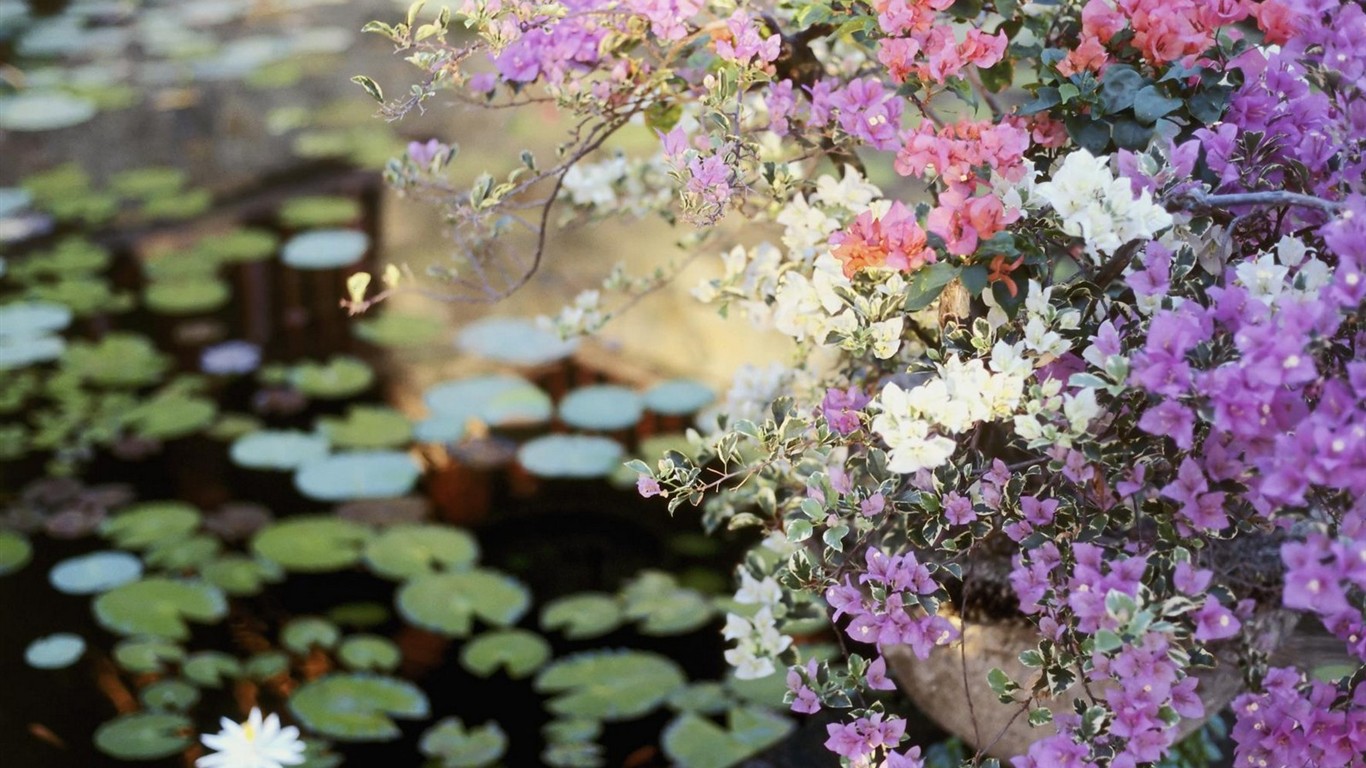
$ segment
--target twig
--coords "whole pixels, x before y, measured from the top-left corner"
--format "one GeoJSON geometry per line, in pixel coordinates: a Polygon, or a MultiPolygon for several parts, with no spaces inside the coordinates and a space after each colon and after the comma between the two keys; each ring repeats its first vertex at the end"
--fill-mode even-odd
{"type": "Polygon", "coordinates": [[[1315,208],[1326,211],[1332,212],[1345,208],[1344,203],[1325,199],[1305,194],[1281,190],[1218,194],[1210,194],[1200,191],[1191,191],[1170,201],[1177,204],[1187,202],[1185,207],[1208,208],[1226,208],[1245,205],[1261,205],[1278,206],[1285,205],[1315,208]]]}

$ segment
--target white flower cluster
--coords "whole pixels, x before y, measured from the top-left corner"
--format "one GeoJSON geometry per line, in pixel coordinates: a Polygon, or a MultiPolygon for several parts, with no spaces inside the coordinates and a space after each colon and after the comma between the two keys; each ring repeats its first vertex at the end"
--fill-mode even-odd
{"type": "Polygon", "coordinates": [[[1110,170],[1108,156],[1095,157],[1084,149],[1078,149],[1067,156],[1049,181],[1034,185],[1033,194],[1050,204],[1062,221],[1062,229],[1067,233],[1084,239],[1087,252],[1093,257],[1114,251],[1131,240],[1152,238],[1155,233],[1171,225],[1172,217],[1165,209],[1154,203],[1149,192],[1145,191],[1135,198],[1129,180],[1116,177],[1110,170]]]}
{"type": "Polygon", "coordinates": [[[605,323],[607,318],[601,310],[601,292],[595,289],[579,292],[572,304],[562,308],[559,314],[553,317],[541,316],[537,318],[538,326],[556,332],[563,340],[591,334],[599,330],[605,323]]]}
{"type": "Polygon", "coordinates": [[[661,154],[651,158],[629,158],[624,154],[619,152],[609,159],[598,162],[577,162],[564,175],[560,195],[578,207],[594,209],[603,214],[626,211],[639,216],[669,204],[672,199],[672,188],[668,179],[668,171],[661,154]]]}
{"type": "Polygon", "coordinates": [[[962,362],[956,355],[945,361],[934,378],[907,391],[893,382],[884,387],[875,404],[880,409],[871,426],[890,448],[888,467],[891,471],[906,474],[937,467],[947,461],[958,444],[951,436],[966,431],[980,422],[1009,417],[1019,405],[1026,378],[1033,369],[1017,347],[999,341],[993,349],[990,368],[979,358],[962,362]]]}
{"type": "Polygon", "coordinates": [[[743,605],[755,605],[759,608],[750,619],[735,613],[728,614],[722,636],[737,643],[736,647],[727,650],[724,655],[726,661],[736,669],[735,674],[738,679],[755,679],[767,677],[776,671],[774,659],[792,645],[792,638],[778,631],[775,615],[783,612],[781,586],[770,576],[756,580],[745,568],[740,567],[741,586],[735,595],[735,601],[743,605]]]}
{"type": "Polygon", "coordinates": [[[1243,262],[1234,268],[1237,279],[1252,297],[1272,308],[1285,299],[1299,300],[1316,298],[1320,290],[1332,282],[1332,270],[1328,265],[1312,256],[1309,248],[1297,238],[1285,236],[1277,244],[1274,252],[1266,252],[1256,259],[1243,262]]]}

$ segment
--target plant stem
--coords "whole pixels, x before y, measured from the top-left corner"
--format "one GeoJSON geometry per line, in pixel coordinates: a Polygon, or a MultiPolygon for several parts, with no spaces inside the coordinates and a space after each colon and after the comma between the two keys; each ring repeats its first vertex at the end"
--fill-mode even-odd
{"type": "Polygon", "coordinates": [[[1210,194],[1198,191],[1189,192],[1183,197],[1194,207],[1227,208],[1244,205],[1268,205],[1275,206],[1288,205],[1315,208],[1331,212],[1344,208],[1343,202],[1328,200],[1310,195],[1280,190],[1268,191],[1219,194],[1210,194]]]}

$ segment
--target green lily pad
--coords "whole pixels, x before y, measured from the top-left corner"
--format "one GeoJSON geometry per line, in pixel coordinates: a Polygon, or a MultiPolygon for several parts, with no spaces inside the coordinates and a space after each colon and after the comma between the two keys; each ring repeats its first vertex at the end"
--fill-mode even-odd
{"type": "Polygon", "coordinates": [[[200,571],[201,577],[231,596],[248,596],[260,593],[266,584],[280,581],[284,575],[283,569],[272,561],[259,560],[240,553],[229,553],[204,564],[200,571]]]}
{"type": "Polygon", "coordinates": [[[257,534],[252,542],[252,549],[257,555],[280,565],[289,570],[308,572],[322,572],[338,570],[349,567],[359,562],[364,548],[372,536],[370,529],[357,523],[327,516],[295,517],[272,524],[257,534]]]}
{"type": "Polygon", "coordinates": [[[156,638],[131,638],[119,642],[113,650],[114,661],[125,671],[136,674],[162,673],[168,669],[169,665],[181,663],[185,658],[187,652],[177,644],[156,638]]]}
{"type": "Polygon", "coordinates": [[[358,449],[381,449],[401,447],[407,444],[412,436],[412,425],[404,415],[396,410],[385,406],[354,405],[348,408],[345,418],[323,418],[319,420],[318,431],[339,448],[358,449]]]}
{"type": "Polygon", "coordinates": [[[493,626],[508,627],[514,624],[524,615],[530,604],[530,594],[526,587],[510,577],[495,571],[481,569],[468,571],[427,574],[410,580],[401,587],[395,598],[397,608],[406,619],[417,626],[454,637],[469,637],[474,616],[493,626]]]}
{"type": "Polygon", "coordinates": [[[445,718],[424,732],[419,743],[419,750],[426,756],[434,759],[433,765],[442,768],[481,768],[495,764],[506,752],[508,741],[506,734],[496,722],[491,721],[469,730],[459,718],[445,718]]]}
{"type": "Polygon", "coordinates": [[[216,401],[179,390],[159,393],[126,413],[127,422],[132,431],[140,437],[158,440],[171,440],[191,435],[209,428],[215,420],[218,410],[216,401]]]}
{"type": "Polygon", "coordinates": [[[521,679],[540,669],[551,657],[551,647],[545,639],[529,631],[518,629],[485,633],[465,644],[461,651],[461,663],[468,670],[481,677],[489,677],[502,667],[512,679],[521,679]]]}
{"type": "Polygon", "coordinates": [[[61,336],[0,336],[0,370],[14,370],[26,368],[33,365],[60,359],[66,352],[66,342],[61,336]]]}
{"type": "Polygon", "coordinates": [[[285,243],[282,253],[283,264],[296,269],[307,270],[338,269],[351,266],[359,262],[370,248],[369,237],[362,231],[345,229],[322,229],[303,233],[295,236],[285,243]]]}
{"type": "Polygon", "coordinates": [[[67,328],[72,319],[72,311],[65,306],[57,303],[37,301],[19,301],[0,305],[0,339],[25,338],[40,337],[59,332],[67,328]]]}
{"type": "Polygon", "coordinates": [[[94,735],[94,742],[97,748],[105,754],[120,760],[156,760],[169,757],[182,751],[193,743],[195,731],[190,719],[179,714],[139,712],[120,716],[99,726],[94,735]]]}
{"type": "Polygon", "coordinates": [[[180,191],[186,184],[188,175],[184,170],[173,167],[145,167],[118,172],[109,179],[109,188],[120,196],[131,198],[146,199],[174,194],[180,191]]]}
{"type": "Polygon", "coordinates": [[[757,708],[737,708],[730,711],[728,730],[693,712],[682,713],[665,728],[662,738],[663,750],[679,768],[729,768],[782,740],[794,727],[792,721],[766,710],[757,708]]]}
{"type": "Polygon", "coordinates": [[[693,414],[710,404],[716,399],[716,395],[710,387],[697,381],[689,379],[673,379],[655,385],[644,393],[644,405],[651,411],[662,415],[681,416],[693,414]]]}
{"type": "Polygon", "coordinates": [[[477,414],[480,420],[493,427],[523,427],[543,424],[549,421],[554,411],[554,406],[550,396],[532,384],[499,393],[488,399],[480,408],[477,414]]]}
{"type": "Polygon", "coordinates": [[[560,418],[567,425],[581,429],[609,431],[629,428],[638,423],[643,413],[643,401],[637,393],[628,388],[611,385],[596,385],[577,389],[569,393],[559,405],[560,418]]]}
{"type": "Polygon", "coordinates": [[[142,550],[160,542],[185,538],[198,529],[201,521],[201,514],[196,508],[182,502],[168,501],[154,501],[134,505],[108,519],[101,525],[100,533],[121,549],[142,550]]]}
{"type": "Polygon", "coordinates": [[[242,675],[242,664],[235,658],[220,651],[202,651],[191,655],[181,664],[181,673],[200,687],[220,688],[225,681],[242,675]]]}
{"type": "Polygon", "coordinates": [[[484,421],[483,410],[489,402],[506,393],[535,388],[529,381],[518,376],[504,375],[488,375],[443,382],[428,388],[424,394],[424,402],[434,417],[445,417],[463,426],[468,419],[475,418],[484,421]]]}
{"type": "Polygon", "coordinates": [[[341,636],[341,632],[335,624],[317,617],[306,616],[293,619],[284,626],[281,632],[281,645],[299,655],[306,655],[314,646],[328,649],[335,647],[341,636]]]}
{"type": "Polygon", "coordinates": [[[408,314],[386,310],[372,317],[368,316],[357,321],[351,326],[357,338],[375,345],[390,348],[407,348],[424,346],[438,343],[446,330],[446,325],[440,318],[423,315],[408,314]]]}
{"type": "Polygon", "coordinates": [[[123,332],[108,333],[100,342],[74,342],[68,346],[64,361],[66,369],[81,380],[97,386],[116,388],[138,388],[157,383],[171,366],[170,358],[162,353],[145,337],[123,332]]]}
{"type": "Polygon", "coordinates": [[[54,282],[31,286],[27,292],[28,298],[66,305],[77,317],[87,317],[103,313],[123,312],[132,308],[134,303],[128,294],[115,293],[104,279],[90,276],[69,276],[54,282]]]}
{"type": "Polygon", "coordinates": [[[187,712],[200,700],[200,692],[196,687],[182,680],[174,679],[156,681],[139,692],[139,698],[149,710],[167,712],[187,712]]]}
{"type": "Polygon", "coordinates": [[[478,561],[479,549],[476,540],[465,531],[445,526],[409,524],[397,526],[387,529],[370,542],[365,551],[365,557],[369,566],[380,576],[401,581],[440,571],[468,570],[478,561]]]}
{"type": "Polygon", "coordinates": [[[361,634],[347,637],[341,644],[337,651],[337,658],[347,667],[356,671],[368,671],[387,672],[396,669],[402,660],[401,650],[392,640],[378,635],[361,634]]]}
{"type": "Polygon", "coordinates": [[[101,595],[94,600],[93,608],[96,619],[106,629],[124,635],[141,635],[182,640],[188,639],[190,631],[186,621],[215,622],[227,615],[227,602],[219,588],[200,581],[180,581],[155,577],[124,585],[101,595]]]}
{"type": "Polygon", "coordinates": [[[209,261],[228,264],[261,261],[273,256],[279,248],[279,239],[275,234],[267,230],[252,228],[243,228],[211,236],[199,241],[193,249],[209,261]]]}
{"type": "Polygon", "coordinates": [[[259,682],[263,682],[288,674],[290,666],[290,660],[288,655],[280,651],[265,651],[254,655],[243,665],[243,676],[259,682]]]}
{"type": "Polygon", "coordinates": [[[0,98],[0,129],[18,132],[42,132],[71,127],[88,121],[94,117],[98,110],[93,102],[58,92],[31,91],[17,95],[0,98]]]}
{"type": "Polygon", "coordinates": [[[147,218],[157,220],[182,220],[197,217],[208,211],[213,205],[213,195],[208,189],[191,189],[169,196],[164,196],[148,199],[144,204],[141,212],[147,218]]]}
{"type": "Polygon", "coordinates": [[[575,640],[599,637],[616,629],[623,623],[624,617],[620,603],[614,596],[601,593],[579,593],[555,599],[544,605],[540,615],[540,625],[543,630],[560,630],[568,639],[575,640]]]}
{"type": "MultiPolygon", "coordinates": [[[[166,253],[144,260],[142,265],[144,274],[152,282],[150,287],[163,286],[157,290],[164,292],[184,284],[201,281],[208,283],[218,282],[216,275],[221,266],[219,261],[210,257],[204,251],[196,251],[166,253]]],[[[162,298],[174,303],[176,297],[153,297],[162,298]]],[[[148,295],[144,293],[144,303],[148,302],[148,295]]]]}
{"type": "Polygon", "coordinates": [[[68,667],[75,663],[84,653],[86,646],[84,639],[72,633],[57,633],[33,640],[27,647],[24,654],[25,662],[31,667],[38,669],[59,669],[68,667]]]}
{"type": "Polygon", "coordinates": [[[144,289],[143,303],[152,312],[163,315],[182,316],[208,313],[220,309],[228,303],[231,297],[231,290],[226,282],[214,279],[185,278],[181,279],[156,279],[144,289]]]}
{"type": "Polygon", "coordinates": [[[593,742],[579,741],[549,744],[541,754],[541,759],[544,764],[553,768],[602,768],[606,763],[602,746],[593,742]]]}
{"type": "Polygon", "coordinates": [[[673,576],[663,572],[646,570],[640,573],[623,587],[624,615],[638,622],[642,634],[657,636],[683,634],[699,629],[712,620],[716,612],[710,600],[699,592],[679,586],[673,576]]]}
{"type": "Polygon", "coordinates": [[[233,441],[248,434],[262,430],[264,426],[261,420],[252,415],[239,413],[222,413],[207,432],[208,436],[218,440],[233,441]]]}
{"type": "Polygon", "coordinates": [[[733,696],[745,702],[764,707],[777,708],[785,706],[784,699],[788,691],[786,684],[785,671],[777,670],[766,677],[751,679],[739,679],[732,674],[728,676],[724,683],[733,696]]]}
{"type": "Polygon", "coordinates": [[[383,604],[365,601],[359,602],[344,603],[333,608],[328,612],[328,618],[340,625],[358,628],[366,628],[379,626],[387,622],[391,615],[390,610],[383,604]]]}
{"type": "Polygon", "coordinates": [[[152,545],[145,553],[144,558],[149,566],[174,571],[196,568],[201,564],[211,560],[218,553],[222,546],[219,540],[212,536],[200,534],[186,538],[164,540],[152,545]]]}
{"type": "Polygon", "coordinates": [[[324,458],[329,454],[329,442],[323,435],[292,430],[260,430],[237,438],[230,447],[229,455],[234,464],[246,468],[264,470],[294,470],[304,463],[324,458]]]}
{"type": "Polygon", "coordinates": [[[395,451],[359,451],[334,455],[305,463],[296,470],[294,484],[297,490],[306,497],[318,501],[330,502],[399,497],[410,492],[421,475],[421,468],[413,458],[406,453],[395,451]]]}
{"type": "Polygon", "coordinates": [[[561,743],[584,742],[595,740],[600,736],[603,730],[603,723],[599,720],[588,718],[572,718],[554,719],[542,727],[542,733],[547,743],[561,743]]]}
{"type": "Polygon", "coordinates": [[[579,435],[547,435],[532,440],[522,445],[517,454],[519,462],[531,473],[546,478],[567,478],[582,479],[602,477],[611,473],[621,461],[623,454],[622,446],[615,441],[604,437],[579,435]]]}
{"type": "Polygon", "coordinates": [[[0,575],[6,575],[17,571],[29,562],[32,554],[32,547],[29,541],[23,535],[13,531],[5,530],[0,530],[0,575]]]}
{"type": "Polygon", "coordinates": [[[608,722],[628,720],[643,716],[659,706],[675,691],[686,684],[686,677],[677,663],[666,657],[652,652],[628,650],[584,652],[555,662],[541,671],[535,682],[537,692],[554,695],[547,703],[547,709],[556,715],[594,718],[608,722]]]}
{"type": "Polygon", "coordinates": [[[563,340],[554,332],[540,328],[534,321],[520,318],[488,318],[472,323],[461,330],[457,337],[457,346],[464,352],[491,360],[522,366],[536,366],[558,361],[569,357],[578,346],[577,340],[563,340]]]}
{"type": "Polygon", "coordinates": [[[360,219],[362,210],[359,200],[341,196],[319,195],[293,198],[282,204],[279,213],[279,221],[285,227],[291,229],[306,229],[343,226],[355,223],[360,219]]]}
{"type": "Polygon", "coordinates": [[[93,182],[79,162],[71,161],[44,171],[30,175],[21,182],[21,188],[28,192],[37,203],[67,196],[88,190],[93,182]]]}
{"type": "Polygon", "coordinates": [[[80,236],[67,236],[50,248],[30,255],[12,266],[12,276],[18,283],[29,284],[48,279],[58,279],[71,276],[84,276],[93,278],[108,268],[112,258],[109,250],[80,236]]]}
{"type": "Polygon", "coordinates": [[[703,681],[681,688],[668,698],[667,703],[670,708],[680,712],[692,712],[710,715],[723,713],[730,704],[731,700],[723,684],[715,681],[703,681]]]}
{"type": "Polygon", "coordinates": [[[61,593],[77,595],[97,594],[137,580],[143,574],[143,565],[138,557],[123,551],[101,551],[67,559],[56,564],[49,573],[49,583],[61,593]]]}
{"type": "Polygon", "coordinates": [[[366,674],[344,673],[331,675],[303,684],[290,698],[290,708],[304,727],[318,734],[340,741],[356,742],[392,740],[402,735],[392,718],[421,719],[429,716],[429,706],[426,696],[418,687],[407,681],[395,678],[366,674]]]}
{"type": "Polygon", "coordinates": [[[323,399],[347,399],[361,394],[374,383],[375,377],[373,369],[361,360],[344,356],[335,356],[326,363],[306,362],[294,367],[288,374],[288,382],[308,397],[323,399]]]}

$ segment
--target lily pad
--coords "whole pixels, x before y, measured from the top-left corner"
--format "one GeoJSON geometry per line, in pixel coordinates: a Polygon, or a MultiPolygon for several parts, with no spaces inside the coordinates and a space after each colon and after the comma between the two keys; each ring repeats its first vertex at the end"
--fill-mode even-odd
{"type": "Polygon", "coordinates": [[[31,91],[17,95],[0,98],[0,129],[18,132],[41,132],[67,128],[87,122],[94,117],[98,110],[92,101],[58,92],[31,91]]]}
{"type": "Polygon", "coordinates": [[[80,236],[67,236],[50,248],[30,255],[13,266],[13,276],[16,281],[27,284],[47,279],[60,279],[64,277],[80,275],[95,276],[108,268],[112,258],[109,250],[80,236]]]}
{"type": "Polygon", "coordinates": [[[143,565],[139,558],[126,552],[118,551],[100,551],[60,561],[49,573],[49,580],[53,587],[64,594],[83,595],[101,593],[137,580],[143,575],[143,565]]]}
{"type": "Polygon", "coordinates": [[[25,662],[30,666],[37,669],[59,669],[71,666],[83,655],[86,645],[84,639],[72,633],[57,633],[33,640],[27,647],[24,654],[25,662]]]}
{"type": "Polygon", "coordinates": [[[40,363],[56,360],[62,357],[66,351],[66,344],[63,338],[56,336],[0,336],[0,370],[13,370],[25,368],[40,363]]]}
{"type": "Polygon", "coordinates": [[[257,555],[280,565],[289,570],[307,572],[322,572],[339,570],[354,565],[360,560],[364,547],[372,536],[370,529],[358,523],[326,516],[293,517],[273,524],[261,531],[252,541],[252,549],[257,555]]]}
{"type": "Polygon", "coordinates": [[[334,445],[340,448],[359,449],[380,449],[401,447],[407,444],[412,436],[412,425],[403,414],[389,407],[379,406],[356,405],[348,408],[345,418],[324,418],[319,420],[319,431],[334,445]]]}
{"type": "Polygon", "coordinates": [[[506,393],[534,387],[529,381],[518,376],[504,375],[489,375],[461,379],[440,383],[427,389],[423,396],[424,402],[434,417],[448,417],[463,426],[464,422],[471,418],[483,419],[481,412],[485,405],[495,398],[506,393]]]}
{"type": "Polygon", "coordinates": [[[364,317],[353,324],[353,331],[356,337],[378,346],[393,348],[408,348],[429,345],[438,342],[445,332],[447,326],[440,318],[423,315],[409,314],[386,310],[373,317],[364,317]]]}
{"type": "Polygon", "coordinates": [[[400,525],[388,529],[372,540],[366,548],[365,557],[370,567],[380,576],[401,581],[441,571],[468,570],[478,561],[479,548],[475,539],[464,531],[446,526],[426,525],[400,525]]]}
{"type": "Polygon", "coordinates": [[[551,647],[544,638],[525,630],[513,629],[504,631],[486,633],[465,644],[461,651],[461,663],[468,670],[481,677],[489,677],[501,668],[506,670],[507,674],[514,679],[524,678],[542,667],[551,655],[551,647]]]}
{"type": "Polygon", "coordinates": [[[158,279],[149,284],[144,292],[143,303],[151,311],[158,314],[177,316],[195,315],[216,311],[226,305],[231,297],[231,290],[225,281],[208,278],[183,278],[179,279],[158,279]]]}
{"type": "Polygon", "coordinates": [[[645,407],[658,414],[670,416],[682,416],[696,413],[713,402],[716,398],[714,391],[703,383],[690,379],[681,378],[665,381],[655,385],[646,391],[643,397],[645,407]]]}
{"type": "Polygon", "coordinates": [[[373,369],[361,360],[344,356],[335,356],[326,363],[306,362],[294,367],[288,374],[288,382],[308,397],[323,399],[347,399],[361,394],[374,383],[375,377],[373,369]]]}
{"type": "Polygon", "coordinates": [[[155,682],[143,689],[138,697],[149,710],[167,712],[185,712],[191,709],[200,699],[199,689],[183,680],[169,679],[155,682]]]}
{"type": "Polygon", "coordinates": [[[340,741],[362,742],[393,740],[402,734],[392,718],[421,719],[429,716],[429,704],[424,693],[410,682],[396,678],[356,673],[331,674],[304,684],[290,698],[290,708],[303,726],[316,733],[340,741]]]}
{"type": "Polygon", "coordinates": [[[37,301],[20,301],[0,305],[0,339],[10,339],[40,337],[59,332],[67,328],[72,319],[72,311],[65,306],[57,303],[37,301]]]}
{"type": "Polygon", "coordinates": [[[554,405],[549,395],[531,384],[496,394],[482,405],[477,414],[480,420],[491,426],[498,427],[523,427],[543,424],[549,421],[554,411],[554,405]]]}
{"type": "Polygon", "coordinates": [[[547,478],[569,478],[582,479],[600,477],[610,474],[620,462],[623,454],[622,445],[606,437],[579,435],[548,435],[526,442],[518,451],[518,460],[530,473],[547,478]]]}
{"type": "Polygon", "coordinates": [[[164,540],[153,545],[143,555],[148,566],[173,571],[192,569],[211,560],[221,549],[221,542],[214,536],[202,534],[186,538],[164,540]]]}
{"type": "Polygon", "coordinates": [[[548,743],[562,743],[585,742],[597,739],[603,731],[603,722],[590,718],[572,718],[555,719],[542,727],[542,733],[548,743]]]}
{"type": "Polygon", "coordinates": [[[156,638],[134,638],[121,641],[113,649],[114,660],[125,671],[136,674],[164,673],[172,664],[179,664],[186,658],[185,650],[177,644],[156,638]]]}
{"type": "Polygon", "coordinates": [[[370,247],[369,237],[362,231],[345,229],[322,229],[299,234],[285,243],[282,253],[282,260],[287,266],[303,270],[316,270],[337,269],[352,266],[361,260],[370,247]]]}
{"type": "Polygon", "coordinates": [[[93,608],[96,619],[106,629],[124,635],[141,635],[182,640],[188,639],[190,633],[187,620],[209,623],[222,619],[227,613],[226,599],[218,588],[200,581],[183,581],[154,577],[124,585],[101,595],[94,600],[93,608]]]}
{"type": "Polygon", "coordinates": [[[602,593],[579,593],[555,599],[543,606],[540,616],[540,625],[543,630],[559,630],[570,640],[588,639],[602,636],[618,628],[624,620],[621,604],[614,596],[602,593]]]}
{"type": "Polygon", "coordinates": [[[421,475],[421,468],[413,458],[406,453],[395,451],[361,451],[335,455],[308,462],[299,467],[294,476],[294,485],[305,497],[319,501],[346,501],[360,499],[388,498],[402,496],[410,492],[421,475]]]}
{"type": "Polygon", "coordinates": [[[171,365],[170,357],[160,353],[146,337],[124,332],[108,333],[99,343],[75,342],[68,346],[64,361],[67,370],[80,379],[96,386],[115,388],[138,388],[158,382],[171,365]]]}
{"type": "Polygon", "coordinates": [[[675,692],[667,701],[668,706],[678,712],[694,712],[702,714],[720,714],[726,710],[731,700],[723,684],[715,681],[704,681],[691,684],[675,692]]]}
{"type": "Polygon", "coordinates": [[[242,674],[242,665],[236,658],[219,651],[203,651],[190,655],[181,666],[181,673],[200,687],[220,688],[225,680],[237,677],[242,674]]]}
{"type": "Polygon", "coordinates": [[[542,329],[533,321],[520,318],[488,318],[468,325],[457,335],[457,346],[464,352],[494,361],[524,366],[536,366],[558,361],[569,357],[578,346],[577,340],[563,340],[553,331],[542,329]]]}
{"type": "Polygon", "coordinates": [[[306,655],[314,646],[329,650],[335,647],[341,636],[340,630],[331,622],[317,617],[305,616],[292,619],[282,629],[280,639],[282,645],[287,649],[301,655],[306,655]]]}
{"type": "Polygon", "coordinates": [[[68,276],[54,282],[31,286],[26,295],[33,299],[57,303],[68,307],[77,317],[87,317],[103,313],[122,312],[132,308],[134,302],[128,294],[114,292],[103,278],[89,276],[68,276]]]}
{"type": "Polygon", "coordinates": [[[126,416],[129,428],[139,437],[156,440],[171,440],[197,433],[211,427],[217,415],[217,401],[179,390],[160,393],[127,412],[126,416]]]}
{"type": "Polygon", "coordinates": [[[659,706],[675,691],[686,684],[686,677],[677,663],[666,657],[652,652],[628,650],[584,652],[555,662],[541,672],[534,683],[538,692],[555,695],[545,705],[554,715],[594,718],[607,722],[629,720],[645,715],[659,706]]]}
{"type": "Polygon", "coordinates": [[[184,191],[175,195],[151,198],[144,203],[141,212],[145,217],[155,220],[183,220],[193,218],[207,212],[213,205],[213,195],[208,189],[193,189],[184,191]]]}
{"type": "Polygon", "coordinates": [[[239,553],[230,553],[204,564],[200,572],[202,578],[233,596],[248,596],[260,593],[266,584],[276,582],[282,579],[284,575],[282,568],[274,562],[255,559],[239,553]]]}
{"type": "Polygon", "coordinates": [[[152,501],[133,505],[106,520],[101,526],[100,533],[120,548],[134,550],[144,549],[163,541],[185,538],[200,527],[201,513],[193,506],[177,501],[152,501]]]}
{"type": "Polygon", "coordinates": [[[185,503],[172,501],[154,501],[134,505],[106,520],[101,526],[100,533],[121,549],[142,550],[160,542],[184,538],[199,528],[201,515],[197,509],[185,503]]]}
{"type": "Polygon", "coordinates": [[[261,430],[240,437],[234,441],[228,453],[234,464],[246,468],[264,470],[293,470],[305,463],[325,458],[329,451],[329,443],[325,436],[293,430],[261,430]]]}
{"type": "Polygon", "coordinates": [[[361,634],[347,637],[341,644],[337,651],[337,657],[347,667],[356,671],[371,671],[388,672],[397,668],[402,658],[400,649],[392,640],[378,635],[361,634]]]}
{"type": "Polygon", "coordinates": [[[638,423],[643,413],[643,401],[637,393],[628,388],[611,385],[596,385],[577,389],[569,393],[559,405],[560,419],[567,425],[581,429],[609,431],[629,428],[638,423]]]}
{"type": "Polygon", "coordinates": [[[700,592],[679,586],[673,576],[663,572],[646,570],[640,573],[623,587],[624,615],[638,622],[642,634],[657,636],[683,634],[699,629],[712,620],[716,612],[710,600],[700,592]]]}
{"type": "Polygon", "coordinates": [[[228,264],[261,261],[274,255],[279,247],[279,239],[275,234],[267,230],[252,228],[241,228],[222,234],[213,235],[198,242],[194,250],[209,260],[228,264]]]}
{"type": "Polygon", "coordinates": [[[0,530],[0,575],[6,575],[17,571],[29,562],[32,554],[32,547],[29,541],[23,535],[13,531],[5,530],[0,530]]]}
{"type": "Polygon", "coordinates": [[[175,194],[183,188],[187,181],[188,175],[183,169],[172,167],[143,167],[124,171],[114,174],[109,181],[110,189],[123,197],[145,199],[175,194]]]}
{"type": "Polygon", "coordinates": [[[445,718],[424,732],[419,743],[419,750],[426,756],[434,759],[434,766],[441,768],[481,768],[495,764],[506,752],[508,741],[506,734],[496,722],[491,721],[469,730],[459,718],[445,718]]]}
{"type": "Polygon", "coordinates": [[[401,587],[395,598],[397,608],[406,619],[417,626],[454,637],[469,637],[474,617],[494,626],[508,627],[514,624],[524,615],[530,604],[530,593],[524,585],[508,576],[494,571],[481,569],[468,571],[428,574],[414,578],[401,587]]]}
{"type": "Polygon", "coordinates": [[[729,768],[785,738],[795,725],[789,719],[760,708],[737,708],[730,711],[728,730],[693,712],[683,713],[665,728],[661,739],[664,751],[679,768],[729,768]]]}
{"type": "Polygon", "coordinates": [[[342,226],[356,223],[360,218],[362,209],[359,200],[342,196],[319,195],[298,197],[289,200],[282,205],[279,212],[279,221],[285,227],[291,229],[305,229],[342,226]]]}
{"type": "Polygon", "coordinates": [[[289,671],[290,665],[290,660],[288,655],[280,651],[265,651],[254,655],[243,665],[243,676],[259,682],[263,682],[286,675],[289,671]]]}
{"type": "Polygon", "coordinates": [[[375,602],[364,601],[358,602],[345,603],[332,608],[328,613],[328,618],[340,625],[358,628],[376,627],[387,622],[391,615],[390,611],[385,605],[375,602]]]}
{"type": "Polygon", "coordinates": [[[192,744],[195,731],[189,718],[178,714],[139,712],[120,716],[99,726],[94,735],[94,743],[101,752],[119,760],[155,760],[169,757],[182,751],[192,744]]]}

